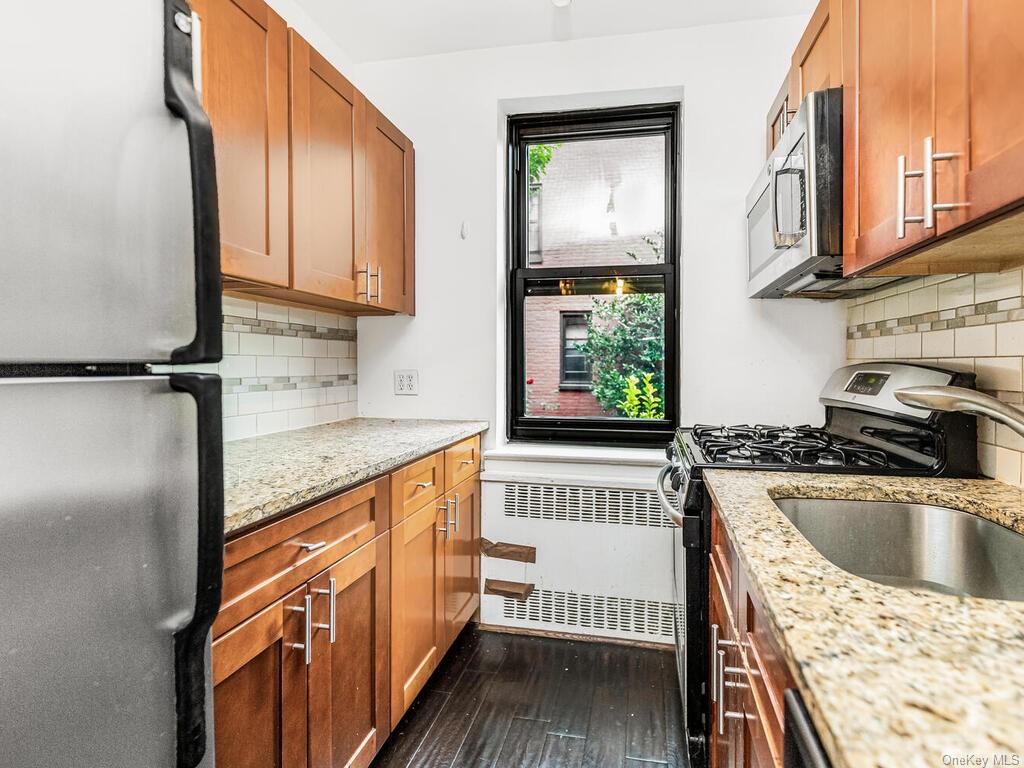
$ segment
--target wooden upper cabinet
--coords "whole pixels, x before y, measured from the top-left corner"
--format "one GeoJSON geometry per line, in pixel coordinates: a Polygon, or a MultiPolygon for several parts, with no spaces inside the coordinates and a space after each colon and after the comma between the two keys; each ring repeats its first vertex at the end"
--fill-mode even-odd
{"type": "Polygon", "coordinates": [[[216,765],[220,768],[307,768],[307,670],[303,650],[293,646],[304,641],[304,615],[292,608],[304,608],[306,590],[303,586],[218,639],[213,644],[214,721],[216,765]]]}
{"type": "Polygon", "coordinates": [[[317,628],[313,643],[313,660],[309,670],[309,768],[366,768],[390,732],[389,707],[389,591],[389,533],[384,533],[312,580],[309,586],[314,605],[313,620],[317,628]],[[330,629],[333,615],[335,632],[332,642],[330,629]],[[332,580],[335,605],[331,612],[332,580]]]}
{"type": "Polygon", "coordinates": [[[231,277],[263,284],[287,286],[289,281],[288,208],[289,204],[288,35],[285,22],[260,0],[192,0],[192,7],[201,18],[202,72],[202,98],[213,128],[217,174],[222,272],[231,277]]]}
{"type": "Polygon", "coordinates": [[[445,627],[443,606],[445,543],[444,530],[447,507],[433,501],[391,529],[391,723],[393,728],[411,704],[437,665],[443,652],[445,627]]]}
{"type": "Polygon", "coordinates": [[[371,303],[393,311],[414,314],[414,221],[414,151],[412,142],[371,104],[366,105],[366,259],[374,276],[371,303]]]}
{"type": "Polygon", "coordinates": [[[344,301],[366,300],[366,281],[357,281],[356,264],[365,264],[365,223],[364,212],[366,104],[364,97],[334,68],[294,30],[289,30],[290,56],[290,108],[292,179],[291,212],[292,238],[292,287],[297,290],[344,301]]]}
{"type": "Polygon", "coordinates": [[[847,36],[843,59],[846,70],[844,77],[844,272],[850,274],[863,270],[928,239],[933,234],[919,222],[906,222],[902,238],[898,229],[898,216],[922,217],[923,176],[898,177],[899,157],[905,158],[907,172],[922,171],[924,139],[933,135],[932,43],[931,0],[908,0],[894,4],[885,0],[848,0],[844,5],[843,28],[847,36]],[[905,189],[905,204],[900,207],[900,188],[905,189]]]}
{"type": "Polygon", "coordinates": [[[937,59],[935,85],[938,104],[935,151],[956,153],[956,158],[936,164],[936,203],[968,204],[935,214],[940,234],[963,222],[977,220],[1024,199],[1024,80],[1024,5],[1017,0],[936,0],[935,27],[943,55],[937,59]]]}
{"type": "Polygon", "coordinates": [[[796,110],[808,92],[842,86],[842,27],[843,21],[842,0],[820,0],[793,54],[790,72],[789,104],[791,109],[796,110]]]}
{"type": "Polygon", "coordinates": [[[460,484],[448,495],[452,503],[452,523],[445,544],[445,587],[444,591],[445,633],[445,650],[449,647],[474,615],[480,603],[480,482],[477,476],[460,484]]]}

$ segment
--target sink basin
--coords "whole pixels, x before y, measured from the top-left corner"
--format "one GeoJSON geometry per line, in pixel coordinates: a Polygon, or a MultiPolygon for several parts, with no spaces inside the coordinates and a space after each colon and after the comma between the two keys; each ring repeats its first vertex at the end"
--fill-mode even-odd
{"type": "Polygon", "coordinates": [[[840,568],[863,578],[890,586],[930,591],[950,595],[1024,601],[1024,536],[983,518],[955,509],[924,504],[801,498],[783,498],[774,501],[783,513],[824,557],[840,568]]]}

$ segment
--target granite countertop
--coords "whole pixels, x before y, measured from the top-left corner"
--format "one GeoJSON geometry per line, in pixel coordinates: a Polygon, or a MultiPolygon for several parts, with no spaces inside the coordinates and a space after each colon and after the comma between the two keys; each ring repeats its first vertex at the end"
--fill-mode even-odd
{"type": "Polygon", "coordinates": [[[225,532],[230,533],[266,520],[300,505],[380,475],[487,429],[488,422],[435,420],[360,418],[224,443],[225,532]]]}
{"type": "Polygon", "coordinates": [[[944,756],[987,758],[991,767],[994,755],[1017,754],[1024,762],[1024,603],[950,596],[884,586],[853,575],[831,564],[803,537],[774,504],[772,498],[801,497],[920,502],[961,509],[1024,533],[1024,491],[996,481],[928,478],[891,478],[814,474],[712,470],[704,473],[724,524],[757,591],[834,767],[979,765],[946,761],[944,756]]]}

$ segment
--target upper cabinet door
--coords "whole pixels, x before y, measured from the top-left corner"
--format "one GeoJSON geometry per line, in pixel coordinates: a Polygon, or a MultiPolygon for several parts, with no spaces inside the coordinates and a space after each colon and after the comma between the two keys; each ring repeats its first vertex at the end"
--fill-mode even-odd
{"type": "Polygon", "coordinates": [[[935,231],[923,227],[923,155],[925,138],[934,135],[932,29],[932,5],[930,0],[908,0],[894,4],[885,0],[852,0],[844,5],[844,145],[844,214],[845,246],[844,271],[851,275],[931,238],[935,231]],[[909,176],[901,175],[903,157],[909,176]],[[912,219],[901,224],[899,218],[912,219]]]}
{"type": "Polygon", "coordinates": [[[367,106],[366,185],[366,258],[373,273],[371,303],[393,311],[414,315],[414,153],[412,142],[368,102],[367,106]]]}
{"type": "Polygon", "coordinates": [[[364,214],[366,103],[362,95],[294,30],[289,30],[290,46],[292,173],[291,219],[292,229],[292,285],[294,289],[345,301],[365,300],[367,293],[367,274],[356,275],[357,264],[365,265],[365,233],[364,214]]]}
{"type": "Polygon", "coordinates": [[[936,97],[943,107],[937,116],[936,152],[954,153],[955,157],[935,165],[937,203],[958,206],[935,214],[940,233],[961,223],[987,216],[1024,198],[1024,79],[1024,5],[1017,0],[936,0],[936,28],[944,54],[936,60],[936,97]]]}
{"type": "Polygon", "coordinates": [[[213,127],[219,197],[222,271],[225,275],[258,283],[287,286],[289,281],[288,224],[289,191],[288,186],[288,40],[286,23],[260,0],[193,0],[192,6],[200,18],[202,49],[202,96],[213,127]]]}

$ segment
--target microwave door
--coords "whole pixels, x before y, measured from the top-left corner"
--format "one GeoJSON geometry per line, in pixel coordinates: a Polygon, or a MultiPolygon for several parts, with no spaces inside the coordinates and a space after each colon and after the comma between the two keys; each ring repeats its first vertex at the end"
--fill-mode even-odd
{"type": "Polygon", "coordinates": [[[0,140],[7,149],[0,160],[0,285],[0,363],[205,362],[220,358],[220,281],[215,172],[211,129],[191,79],[193,23],[185,0],[111,0],[103,4],[60,3],[58,20],[52,3],[12,3],[4,10],[8,29],[17,30],[0,49],[0,68],[7,73],[0,90],[9,108],[0,122],[0,140]]]}

